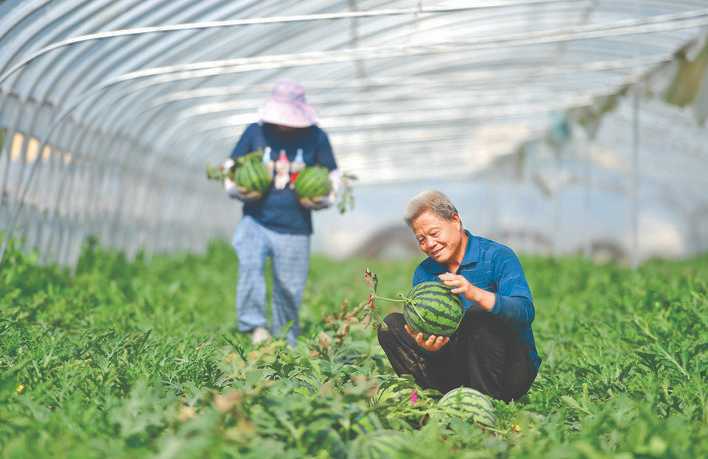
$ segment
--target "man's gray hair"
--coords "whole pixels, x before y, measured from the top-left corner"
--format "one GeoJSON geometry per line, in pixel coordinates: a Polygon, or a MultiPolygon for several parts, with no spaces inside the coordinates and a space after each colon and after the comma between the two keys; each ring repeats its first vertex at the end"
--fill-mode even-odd
{"type": "Polygon", "coordinates": [[[447,196],[441,192],[434,190],[429,190],[420,193],[411,199],[407,205],[404,218],[407,225],[411,226],[413,221],[426,211],[429,211],[441,218],[447,220],[452,220],[455,214],[458,214],[458,211],[447,196]]]}

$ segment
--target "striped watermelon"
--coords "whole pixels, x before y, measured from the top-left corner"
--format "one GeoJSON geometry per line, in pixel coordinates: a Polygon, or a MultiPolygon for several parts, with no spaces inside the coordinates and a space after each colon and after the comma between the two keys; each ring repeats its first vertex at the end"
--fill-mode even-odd
{"type": "Polygon", "coordinates": [[[298,176],[295,182],[294,187],[297,194],[300,198],[312,198],[325,196],[329,195],[332,187],[329,175],[329,170],[321,166],[311,166],[304,169],[298,176]]]}
{"type": "Polygon", "coordinates": [[[358,436],[355,440],[350,443],[350,448],[348,454],[348,458],[353,459],[381,459],[410,458],[412,452],[408,446],[409,440],[406,435],[398,431],[390,430],[377,430],[358,436]]]}
{"type": "Polygon", "coordinates": [[[262,162],[262,152],[256,151],[242,157],[237,162],[234,181],[238,185],[249,191],[256,191],[264,193],[269,189],[272,179],[271,175],[268,170],[262,162]]]}
{"type": "Polygon", "coordinates": [[[474,389],[467,387],[459,387],[450,391],[441,398],[437,405],[437,417],[439,421],[446,422],[452,417],[474,422],[483,426],[492,427],[496,424],[496,418],[493,405],[489,397],[474,389]]]}
{"type": "Polygon", "coordinates": [[[439,282],[427,281],[418,284],[411,289],[404,299],[403,313],[406,323],[415,331],[424,333],[425,335],[450,336],[456,331],[464,315],[464,309],[461,300],[455,295],[450,292],[450,288],[439,282]]]}

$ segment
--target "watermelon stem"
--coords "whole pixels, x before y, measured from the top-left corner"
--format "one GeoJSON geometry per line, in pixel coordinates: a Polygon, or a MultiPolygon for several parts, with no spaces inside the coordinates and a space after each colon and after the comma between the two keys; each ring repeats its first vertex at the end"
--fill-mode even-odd
{"type": "Polygon", "coordinates": [[[408,301],[405,299],[397,299],[389,298],[377,295],[374,295],[375,298],[380,299],[386,301],[395,302],[399,302],[399,303],[408,301]]]}
{"type": "Polygon", "coordinates": [[[418,311],[417,309],[413,308],[411,308],[413,311],[418,317],[421,321],[425,322],[425,320],[418,311]]]}

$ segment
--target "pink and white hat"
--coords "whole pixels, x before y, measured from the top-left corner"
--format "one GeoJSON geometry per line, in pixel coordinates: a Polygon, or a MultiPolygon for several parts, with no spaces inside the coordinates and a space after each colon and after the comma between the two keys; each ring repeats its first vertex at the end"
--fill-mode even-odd
{"type": "Polygon", "coordinates": [[[318,122],[317,117],[313,108],[306,102],[304,87],[298,83],[290,80],[281,80],[276,83],[273,89],[270,97],[259,111],[261,121],[290,127],[299,128],[308,127],[318,122]]]}

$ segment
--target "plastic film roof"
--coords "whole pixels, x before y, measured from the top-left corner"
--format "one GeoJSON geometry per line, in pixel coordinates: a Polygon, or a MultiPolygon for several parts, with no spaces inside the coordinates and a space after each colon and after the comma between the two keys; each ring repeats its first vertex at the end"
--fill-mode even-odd
{"type": "Polygon", "coordinates": [[[493,120],[523,120],[530,131],[544,127],[544,113],[589,103],[593,96],[610,92],[632,75],[667,59],[708,23],[708,6],[702,1],[629,1],[368,2],[362,1],[333,2],[135,1],[68,1],[7,1],[2,7],[0,62],[5,76],[2,92],[53,107],[68,118],[133,138],[160,153],[197,163],[224,156],[245,124],[253,121],[275,78],[286,76],[302,81],[321,118],[321,125],[331,133],[342,166],[371,179],[395,178],[403,159],[411,156],[436,157],[435,151],[456,151],[440,160],[449,161],[468,154],[474,140],[470,129],[493,120]]]}
{"type": "MultiPolygon", "coordinates": [[[[78,161],[97,167],[107,176],[134,173],[164,181],[162,190],[180,187],[208,197],[213,186],[195,182],[207,162],[215,163],[227,156],[245,125],[254,121],[275,80],[282,77],[298,80],[306,86],[308,101],[317,109],[321,126],[329,133],[341,169],[358,175],[362,184],[468,177],[488,170],[545,135],[560,112],[579,124],[580,114],[595,113],[606,98],[620,94],[626,86],[673,64],[677,51],[700,42],[708,24],[708,4],[704,1],[591,1],[587,0],[409,1],[55,0],[0,1],[0,124],[11,138],[14,132],[24,133],[78,161]]],[[[52,170],[38,160],[36,170],[7,167],[3,186],[38,207],[70,213],[72,204],[45,200],[49,185],[38,178],[52,170]]],[[[83,180],[70,181],[73,192],[95,190],[83,180]]],[[[125,189],[127,182],[100,181],[101,189],[125,189]]]]}

